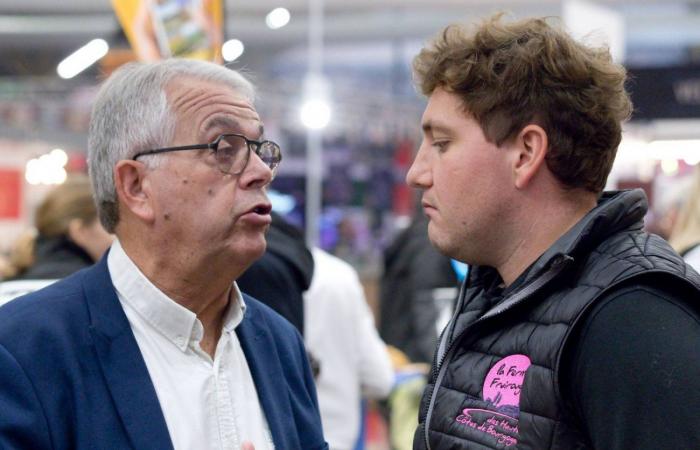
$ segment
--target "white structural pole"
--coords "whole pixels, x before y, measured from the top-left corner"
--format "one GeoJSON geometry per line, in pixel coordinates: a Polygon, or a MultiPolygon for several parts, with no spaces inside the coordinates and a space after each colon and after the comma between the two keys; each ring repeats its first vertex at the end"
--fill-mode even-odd
{"type": "MultiPolygon", "coordinates": [[[[322,130],[318,128],[307,127],[307,156],[306,179],[306,203],[305,207],[306,223],[306,242],[310,247],[318,245],[319,239],[319,220],[321,212],[322,196],[322,130]]],[[[323,0],[309,0],[308,54],[308,72],[305,87],[307,100],[312,96],[320,94],[323,65],[323,0]]]]}

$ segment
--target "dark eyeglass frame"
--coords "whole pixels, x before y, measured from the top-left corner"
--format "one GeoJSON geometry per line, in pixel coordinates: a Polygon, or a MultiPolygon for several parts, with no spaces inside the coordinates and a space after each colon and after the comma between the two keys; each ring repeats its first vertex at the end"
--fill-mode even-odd
{"type": "Polygon", "coordinates": [[[277,143],[267,140],[260,141],[252,140],[243,135],[234,133],[227,133],[219,135],[213,142],[206,144],[200,144],[160,148],[147,150],[138,153],[131,158],[135,161],[140,157],[150,155],[177,151],[210,149],[216,154],[220,142],[227,137],[235,137],[242,138],[245,142],[248,150],[245,162],[241,170],[236,172],[225,171],[220,169],[223,173],[234,175],[239,175],[246,169],[249,161],[251,152],[255,153],[258,157],[262,159],[272,172],[272,177],[274,178],[282,158],[281,148],[277,143]],[[266,145],[270,145],[277,160],[270,163],[264,160],[261,150],[266,145]]]}

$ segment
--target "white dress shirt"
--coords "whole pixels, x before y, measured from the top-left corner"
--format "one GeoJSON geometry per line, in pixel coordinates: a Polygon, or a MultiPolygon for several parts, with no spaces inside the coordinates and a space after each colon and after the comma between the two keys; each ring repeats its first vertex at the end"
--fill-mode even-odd
{"type": "Polygon", "coordinates": [[[230,305],[224,317],[222,334],[216,347],[214,359],[201,349],[199,343],[203,336],[203,326],[194,313],[178,304],[155,286],[146,278],[124,251],[116,239],[108,256],[108,268],[120,302],[126,314],[154,386],[175,450],[240,449],[244,441],[251,441],[257,450],[265,450],[274,448],[266,419],[262,410],[248,365],[235,331],[245,312],[245,304],[238,288],[234,283],[230,305]]]}
{"type": "Polygon", "coordinates": [[[392,365],[386,346],[377,333],[372,313],[368,307],[362,286],[356,271],[344,261],[315,247],[312,252],[314,261],[314,272],[310,288],[304,295],[305,332],[304,337],[307,349],[320,362],[320,372],[316,384],[324,435],[332,450],[352,450],[355,446],[360,428],[361,398],[385,398],[392,388],[394,377],[392,365]]]}

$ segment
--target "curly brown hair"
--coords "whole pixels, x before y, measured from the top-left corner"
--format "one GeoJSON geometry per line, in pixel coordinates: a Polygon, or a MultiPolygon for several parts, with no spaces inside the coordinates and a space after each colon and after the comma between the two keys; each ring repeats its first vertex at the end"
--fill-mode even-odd
{"type": "Polygon", "coordinates": [[[621,123],[631,115],[632,105],[625,88],[626,70],[620,65],[613,63],[608,48],[591,48],[577,42],[559,27],[549,23],[548,18],[533,18],[506,23],[502,19],[503,14],[498,14],[471,28],[459,25],[450,25],[416,56],[413,62],[414,78],[423,94],[429,96],[438,86],[459,96],[463,102],[464,110],[478,121],[487,139],[498,146],[515,137],[528,123],[535,123],[543,127],[548,136],[549,148],[546,158],[548,168],[566,188],[581,188],[597,193],[603,190],[621,139],[621,123]]]}

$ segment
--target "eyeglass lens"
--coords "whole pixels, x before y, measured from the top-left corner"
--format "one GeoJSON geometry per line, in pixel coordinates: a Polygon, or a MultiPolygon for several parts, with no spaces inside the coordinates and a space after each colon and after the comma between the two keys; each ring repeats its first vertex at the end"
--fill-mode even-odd
{"type": "MultiPolygon", "coordinates": [[[[240,174],[245,170],[250,154],[246,140],[243,137],[231,135],[225,135],[219,142],[216,153],[217,160],[220,170],[227,173],[234,174],[240,174]]],[[[279,147],[272,142],[266,141],[260,147],[256,153],[269,168],[275,173],[280,160],[280,154],[279,147]]],[[[251,144],[251,150],[255,148],[255,144],[251,144]]]]}
{"type": "Polygon", "coordinates": [[[260,148],[259,152],[259,156],[266,165],[274,172],[275,172],[280,161],[280,152],[279,147],[275,144],[269,141],[263,143],[260,148]]]}
{"type": "Polygon", "coordinates": [[[221,171],[232,174],[238,174],[242,173],[246,166],[249,157],[249,153],[246,141],[242,137],[234,136],[225,136],[219,142],[216,153],[217,162],[221,171]]]}

